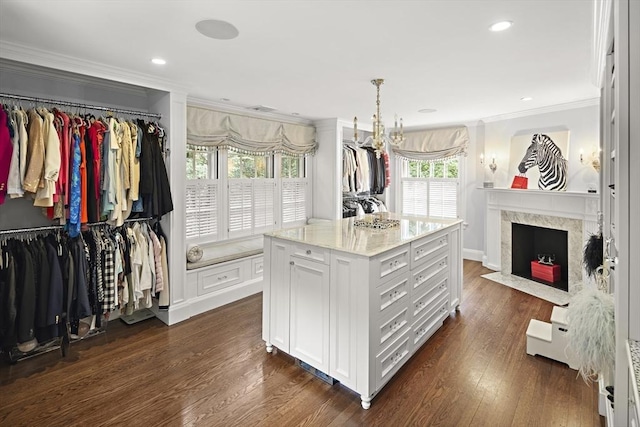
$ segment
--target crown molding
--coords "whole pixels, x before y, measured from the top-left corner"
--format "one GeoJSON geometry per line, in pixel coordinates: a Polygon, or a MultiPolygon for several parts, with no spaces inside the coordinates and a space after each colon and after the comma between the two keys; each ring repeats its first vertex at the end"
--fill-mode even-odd
{"type": "Polygon", "coordinates": [[[47,51],[5,41],[0,41],[0,58],[48,68],[55,70],[59,70],[78,75],[83,75],[141,87],[147,89],[152,89],[170,92],[187,93],[187,88],[172,81],[154,76],[125,69],[98,62],[82,60],[70,56],[59,54],[54,54],[47,51]]]}
{"type": "Polygon", "coordinates": [[[598,97],[589,99],[554,105],[544,107],[499,115],[487,117],[479,120],[485,123],[512,119],[536,115],[556,112],[599,105],[600,100],[598,97]]]}
{"type": "Polygon", "coordinates": [[[282,122],[293,124],[310,125],[314,125],[313,121],[306,118],[293,116],[272,112],[263,112],[251,110],[247,107],[227,104],[203,98],[188,96],[187,99],[187,105],[194,107],[208,109],[255,118],[272,120],[282,122]]]}

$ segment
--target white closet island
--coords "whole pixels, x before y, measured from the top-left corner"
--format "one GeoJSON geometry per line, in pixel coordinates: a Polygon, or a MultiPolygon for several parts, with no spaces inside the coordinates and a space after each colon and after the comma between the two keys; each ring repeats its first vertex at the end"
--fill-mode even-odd
{"type": "Polygon", "coordinates": [[[462,221],[400,216],[396,214],[388,214],[390,218],[399,220],[399,226],[385,230],[354,226],[355,217],[277,231],[264,236],[263,336],[268,352],[272,352],[274,346],[340,382],[345,386],[361,395],[363,409],[369,409],[372,399],[406,361],[435,333],[449,313],[459,307],[462,290],[462,221]]]}

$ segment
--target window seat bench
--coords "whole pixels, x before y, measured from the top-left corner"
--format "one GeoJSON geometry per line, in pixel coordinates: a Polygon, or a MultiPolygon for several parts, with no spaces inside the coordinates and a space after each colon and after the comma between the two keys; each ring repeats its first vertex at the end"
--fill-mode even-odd
{"type": "Polygon", "coordinates": [[[240,259],[258,255],[263,253],[263,237],[260,235],[246,240],[199,245],[203,252],[202,258],[196,262],[187,262],[187,270],[191,270],[240,259]]]}
{"type": "Polygon", "coordinates": [[[195,313],[202,313],[244,298],[262,291],[263,261],[263,237],[262,235],[240,241],[216,243],[200,246],[203,252],[203,256],[199,261],[187,264],[186,278],[191,306],[195,313]]]}

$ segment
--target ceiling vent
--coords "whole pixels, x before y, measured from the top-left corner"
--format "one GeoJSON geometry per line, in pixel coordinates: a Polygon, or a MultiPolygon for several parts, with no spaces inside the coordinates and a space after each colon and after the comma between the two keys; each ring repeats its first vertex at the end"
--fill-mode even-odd
{"type": "Polygon", "coordinates": [[[275,108],[270,107],[262,105],[258,105],[256,106],[246,107],[250,110],[262,112],[272,112],[276,110],[275,108]]]}

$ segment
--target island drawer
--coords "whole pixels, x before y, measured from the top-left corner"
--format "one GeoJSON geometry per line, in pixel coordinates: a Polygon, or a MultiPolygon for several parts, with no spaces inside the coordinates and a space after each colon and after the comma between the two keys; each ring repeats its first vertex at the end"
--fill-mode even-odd
{"type": "Polygon", "coordinates": [[[439,253],[448,252],[449,238],[448,234],[442,232],[437,234],[428,236],[411,243],[411,268],[413,269],[429,260],[434,255],[439,253]]]}
{"type": "Polygon", "coordinates": [[[396,275],[409,271],[410,256],[409,251],[409,245],[405,245],[400,248],[380,254],[372,260],[372,277],[374,280],[378,278],[383,280],[387,280],[396,275]]]}
{"type": "Polygon", "coordinates": [[[447,253],[443,253],[431,258],[425,264],[421,266],[412,273],[412,284],[414,289],[420,288],[431,281],[435,277],[449,270],[448,269],[449,262],[447,253]]]}
{"type": "Polygon", "coordinates": [[[375,293],[374,299],[375,298],[373,309],[378,308],[378,314],[371,313],[378,318],[382,315],[389,315],[390,312],[396,313],[404,307],[408,306],[410,286],[408,277],[406,274],[389,281],[384,284],[377,287],[375,293]]]}
{"type": "Polygon", "coordinates": [[[441,296],[437,303],[412,325],[412,343],[414,346],[414,350],[420,348],[440,327],[448,314],[448,309],[449,301],[446,294],[441,296]]]}
{"type": "Polygon", "coordinates": [[[414,293],[414,296],[412,304],[412,310],[414,318],[417,318],[434,307],[434,304],[438,304],[442,295],[446,295],[448,291],[448,278],[446,275],[438,276],[438,280],[435,280],[418,293],[414,293]]]}
{"type": "Polygon", "coordinates": [[[380,320],[377,328],[372,331],[374,333],[373,342],[378,344],[378,348],[375,353],[376,354],[384,348],[412,324],[412,313],[406,305],[398,312],[390,312],[389,315],[383,316],[380,320]]]}
{"type": "Polygon", "coordinates": [[[391,379],[396,372],[410,357],[413,349],[411,336],[409,328],[404,333],[397,338],[390,346],[376,357],[375,365],[376,367],[376,389],[378,389],[391,379]]]}
{"type": "Polygon", "coordinates": [[[293,255],[311,260],[320,262],[327,265],[330,263],[331,253],[329,249],[323,248],[316,246],[301,244],[294,244],[293,247],[293,255]]]}

